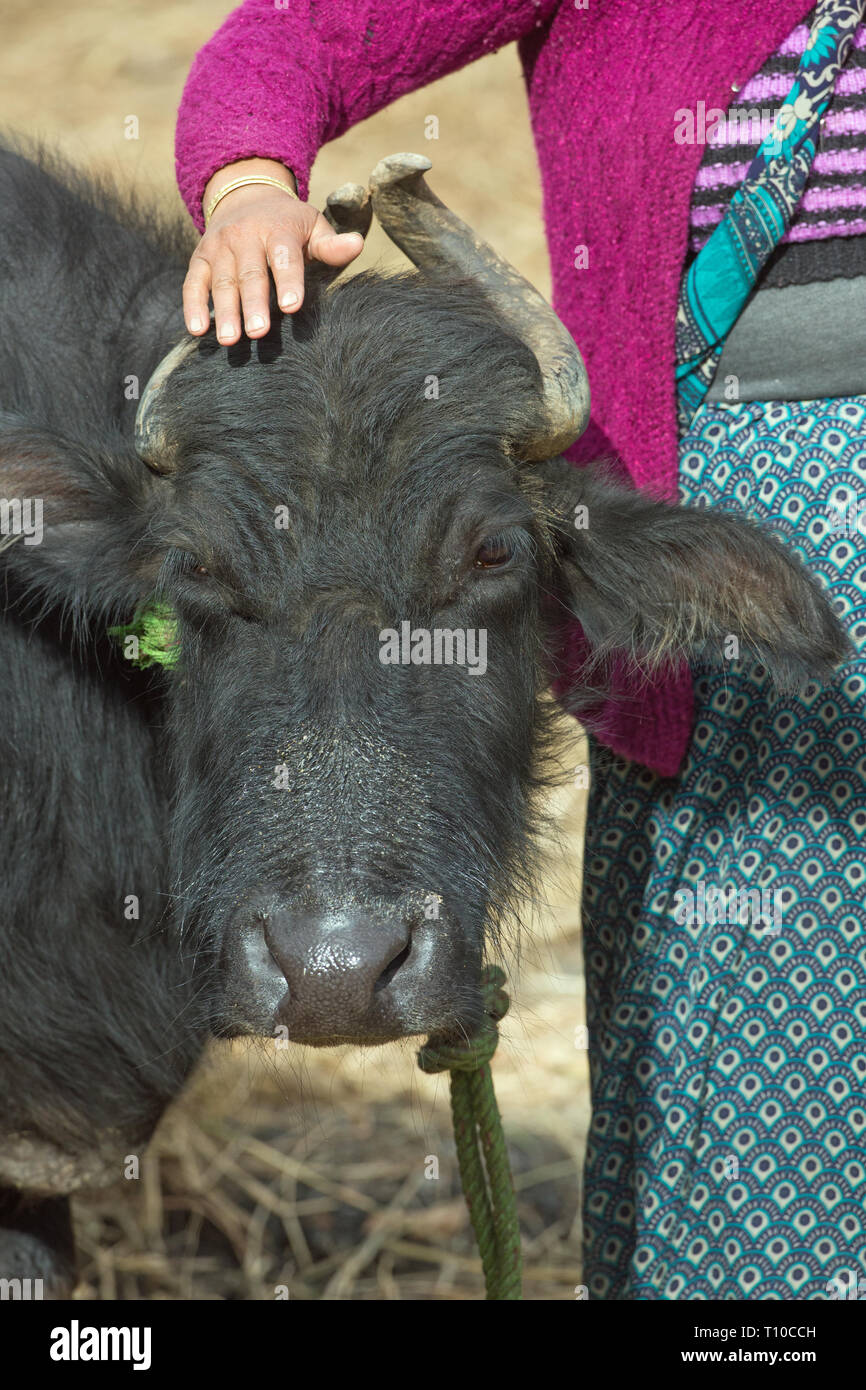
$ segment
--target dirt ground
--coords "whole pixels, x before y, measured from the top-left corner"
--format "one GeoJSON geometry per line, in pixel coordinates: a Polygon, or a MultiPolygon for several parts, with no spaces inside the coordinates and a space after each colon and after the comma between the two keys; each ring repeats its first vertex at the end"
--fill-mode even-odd
{"type": "MultiPolygon", "coordinates": [[[[168,1113],[134,1183],[119,1178],[115,1189],[76,1201],[76,1224],[81,1256],[80,1299],[273,1299],[279,1287],[298,1299],[461,1299],[482,1297],[480,1271],[455,1170],[445,1081],[419,1073],[412,1044],[367,1051],[287,1052],[215,1044],[190,1090],[168,1113]],[[425,1180],[430,1155],[439,1158],[439,1180],[425,1180]]],[[[579,1174],[588,1117],[586,1056],[578,1031],[585,1023],[578,912],[584,793],[575,787],[574,770],[585,756],[564,724],[563,787],[553,798],[549,871],[519,958],[506,961],[513,1003],[493,1069],[518,1186],[529,1299],[568,1299],[579,1282],[579,1174]]],[[[213,0],[95,0],[85,5],[63,0],[3,0],[0,63],[0,128],[41,136],[83,166],[111,172],[121,184],[151,188],[156,199],[181,206],[172,177],[175,111],[190,61],[231,7],[213,0]],[[138,118],[139,139],[123,138],[131,114],[138,118]]],[[[362,182],[382,155],[415,149],[433,158],[435,190],[546,293],[550,293],[537,172],[516,51],[512,47],[397,103],[324,149],[313,172],[311,199],[321,205],[328,190],[349,179],[362,182]],[[439,116],[439,140],[425,140],[425,117],[439,116]]],[[[374,229],[361,263],[399,265],[403,257],[374,229]]]]}

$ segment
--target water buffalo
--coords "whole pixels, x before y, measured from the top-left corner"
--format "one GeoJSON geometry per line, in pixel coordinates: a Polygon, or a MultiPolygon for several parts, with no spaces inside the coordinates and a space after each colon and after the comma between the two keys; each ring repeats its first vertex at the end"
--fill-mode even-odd
{"type": "Polygon", "coordinates": [[[117,1178],[127,1153],[139,1151],[211,1035],[273,1034],[315,1046],[473,1028],[479,1009],[478,971],[486,938],[500,930],[532,871],[533,811],[549,738],[548,687],[565,621],[579,620],[595,649],[594,674],[567,698],[578,712],[597,694],[610,660],[623,651],[648,664],[685,656],[711,659],[731,632],[785,684],[827,674],[845,651],[841,632],[817,585],[778,542],[737,517],[669,506],[629,491],[599,468],[573,469],[560,456],[586,423],[589,396],[579,351],[545,302],[428,191],[418,156],[394,156],[374,170],[369,193],[350,185],[330,201],[335,226],[367,226],[371,208],[418,269],[403,275],[360,274],[335,284],[311,272],[303,311],[230,348],[184,338],[179,307],[190,233],[42,157],[0,153],[0,533],[3,815],[0,830],[0,1275],[43,1278],[46,1295],[63,1293],[74,1274],[67,1194],[117,1178]],[[109,634],[149,602],[171,610],[162,661],[135,664],[136,647],[109,634]]]}

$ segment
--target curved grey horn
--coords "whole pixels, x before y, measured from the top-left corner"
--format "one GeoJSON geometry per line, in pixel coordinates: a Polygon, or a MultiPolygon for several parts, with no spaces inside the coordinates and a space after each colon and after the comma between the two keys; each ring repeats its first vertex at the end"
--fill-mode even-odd
{"type": "Polygon", "coordinates": [[[506,322],[533,352],[542,371],[543,389],[537,420],[530,437],[519,441],[520,456],[538,462],[556,455],[573,443],[588,423],[590,404],[588,378],[581,354],[570,334],[541,294],[433,194],[422,175],[433,166],[428,158],[407,152],[385,157],[371,173],[370,187],[373,209],[385,232],[416,266],[472,278],[482,286],[506,322]]]}
{"type": "Polygon", "coordinates": [[[324,215],[336,233],[358,232],[366,238],[371,223],[373,210],[368,190],[361,185],[354,183],[346,183],[328,195],[324,215]]]}
{"type": "Polygon", "coordinates": [[[150,377],[140,398],[136,414],[134,430],[134,440],[136,451],[141,459],[156,472],[165,474],[173,472],[175,465],[173,451],[166,436],[157,406],[161,392],[168,377],[183,360],[195,351],[200,340],[196,338],[184,337],[160,362],[150,377]]]}

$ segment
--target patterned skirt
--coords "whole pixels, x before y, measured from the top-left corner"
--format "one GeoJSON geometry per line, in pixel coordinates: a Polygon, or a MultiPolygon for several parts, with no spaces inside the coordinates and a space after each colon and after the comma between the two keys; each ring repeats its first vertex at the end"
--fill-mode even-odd
{"type": "Polygon", "coordinates": [[[591,1299],[866,1299],[866,538],[866,395],[834,400],[702,405],[680,447],[682,497],[713,506],[736,504],[781,534],[827,587],[858,651],[828,687],[809,687],[800,697],[776,696],[761,668],[743,664],[696,678],[697,722],[686,767],[676,779],[663,779],[594,745],[585,870],[584,929],[593,1112],[585,1178],[586,1281],[591,1299]]]}

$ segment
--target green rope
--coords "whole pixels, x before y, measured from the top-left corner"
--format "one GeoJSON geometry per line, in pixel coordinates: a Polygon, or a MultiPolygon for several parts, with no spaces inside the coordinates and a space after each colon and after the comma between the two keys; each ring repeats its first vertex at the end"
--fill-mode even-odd
{"type": "Polygon", "coordinates": [[[432,1035],[417,1055],[420,1068],[427,1073],[450,1072],[451,1106],[461,1180],[482,1260],[488,1300],[521,1300],[521,1251],[517,1207],[500,1115],[494,1092],[490,1063],[498,1042],[498,1022],[506,1014],[510,1001],[503,988],[506,976],[498,966],[487,966],[482,973],[484,1020],[478,1032],[470,1038],[458,1041],[440,1034],[432,1035]]]}
{"type": "Polygon", "coordinates": [[[108,628],[109,635],[122,642],[131,637],[136,639],[135,655],[129,657],[133,664],[141,668],[146,668],[156,664],[170,668],[176,665],[180,652],[176,615],[170,605],[150,600],[136,612],[130,624],[108,628]]]}

